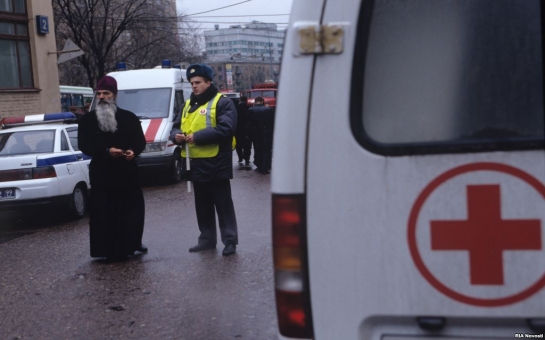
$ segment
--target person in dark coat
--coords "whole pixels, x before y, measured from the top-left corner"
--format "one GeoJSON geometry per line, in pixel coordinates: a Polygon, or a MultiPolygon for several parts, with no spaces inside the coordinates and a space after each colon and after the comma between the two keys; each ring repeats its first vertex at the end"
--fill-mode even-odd
{"type": "Polygon", "coordinates": [[[142,239],[144,227],[145,207],[143,193],[140,185],[138,170],[135,158],[143,152],[146,142],[139,119],[134,113],[117,107],[115,100],[117,93],[117,82],[113,77],[105,76],[98,83],[96,89],[97,102],[96,109],[82,116],[78,126],[78,146],[83,153],[92,157],[89,170],[91,188],[90,205],[90,249],[91,257],[105,257],[112,260],[120,260],[137,252],[147,252],[147,248],[142,243],[142,239]]]}
{"type": "Polygon", "coordinates": [[[274,122],[274,109],[264,105],[264,100],[261,96],[255,98],[254,106],[248,110],[247,121],[247,126],[254,148],[254,163],[257,167],[255,170],[261,173],[266,174],[270,173],[272,158],[272,146],[274,122]]]}
{"type": "Polygon", "coordinates": [[[237,115],[236,142],[236,150],[238,158],[238,163],[242,164],[244,159],[244,164],[247,168],[251,165],[249,164],[251,153],[251,142],[247,136],[246,127],[246,120],[248,109],[247,101],[247,97],[241,96],[238,104],[236,107],[237,111],[237,115]]]}
{"type": "Polygon", "coordinates": [[[175,121],[169,137],[175,143],[182,146],[182,158],[190,158],[190,170],[189,177],[194,186],[195,207],[200,234],[198,238],[198,244],[190,248],[189,252],[195,252],[211,249],[215,249],[217,241],[216,222],[217,213],[222,242],[225,246],[222,255],[227,256],[235,254],[238,241],[238,235],[236,218],[231,193],[230,181],[233,177],[232,153],[234,148],[233,142],[237,124],[237,112],[234,104],[231,99],[221,94],[212,82],[213,76],[213,70],[206,64],[193,64],[188,67],[186,72],[188,81],[191,83],[193,92],[185,104],[180,117],[175,121]],[[186,153],[186,147],[189,148],[189,154],[186,153]]]}

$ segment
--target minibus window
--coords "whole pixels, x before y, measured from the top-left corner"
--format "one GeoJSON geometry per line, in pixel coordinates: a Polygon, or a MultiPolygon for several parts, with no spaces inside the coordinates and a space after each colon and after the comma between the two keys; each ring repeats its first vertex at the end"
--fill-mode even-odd
{"type": "Polygon", "coordinates": [[[122,90],[118,91],[116,102],[119,107],[132,112],[141,118],[166,118],[169,114],[169,110],[171,94],[171,88],[150,88],[148,89],[122,90]]]}
{"type": "Polygon", "coordinates": [[[360,15],[351,94],[352,130],[358,140],[371,151],[382,154],[409,154],[541,148],[543,144],[544,117],[542,34],[539,0],[490,0],[472,1],[450,0],[376,0],[363,2],[360,15]]]}
{"type": "Polygon", "coordinates": [[[71,95],[69,94],[61,94],[61,108],[63,112],[67,112],[69,111],[69,107],[72,106],[72,102],[71,95]]]}
{"type": "Polygon", "coordinates": [[[74,106],[78,106],[82,107],[84,106],[83,95],[79,94],[73,94],[72,97],[72,105],[74,106]]]}

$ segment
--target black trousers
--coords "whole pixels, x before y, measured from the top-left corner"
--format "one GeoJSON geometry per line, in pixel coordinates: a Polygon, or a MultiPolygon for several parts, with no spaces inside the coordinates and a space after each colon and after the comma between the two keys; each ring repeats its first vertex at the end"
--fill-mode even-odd
{"type": "Polygon", "coordinates": [[[251,141],[243,134],[241,135],[237,135],[236,138],[236,152],[239,159],[240,160],[244,159],[247,162],[249,162],[251,154],[251,141]]]}
{"type": "Polygon", "coordinates": [[[90,249],[91,257],[114,257],[134,254],[135,249],[142,243],[145,215],[145,204],[142,189],[138,186],[131,188],[117,188],[113,189],[107,188],[93,187],[91,191],[90,202],[90,249]]]}
{"type": "Polygon", "coordinates": [[[268,171],[271,169],[272,157],[272,140],[268,136],[265,131],[261,131],[255,134],[252,140],[254,147],[254,163],[260,171],[268,171]]]}
{"type": "Polygon", "coordinates": [[[238,235],[236,218],[231,194],[230,179],[205,182],[193,182],[194,190],[196,212],[200,235],[198,239],[199,244],[217,244],[216,219],[217,212],[222,243],[225,245],[230,244],[238,244],[238,235]]]}

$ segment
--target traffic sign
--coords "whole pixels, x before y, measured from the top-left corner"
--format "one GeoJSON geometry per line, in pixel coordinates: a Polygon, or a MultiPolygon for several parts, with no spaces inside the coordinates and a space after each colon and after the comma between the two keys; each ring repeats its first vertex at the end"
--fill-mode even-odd
{"type": "Polygon", "coordinates": [[[545,285],[545,233],[543,225],[545,218],[545,187],[539,180],[522,170],[508,165],[496,163],[474,163],[457,167],[442,174],[430,182],[419,195],[413,205],[408,221],[408,239],[410,252],[417,269],[431,285],[446,296],[466,304],[489,307],[502,306],[522,301],[541,290],[545,285]]]}

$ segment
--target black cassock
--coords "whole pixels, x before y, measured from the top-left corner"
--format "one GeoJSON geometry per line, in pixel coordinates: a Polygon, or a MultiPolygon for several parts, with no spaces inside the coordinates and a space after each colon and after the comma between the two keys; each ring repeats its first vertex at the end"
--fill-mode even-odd
{"type": "Polygon", "coordinates": [[[132,112],[118,108],[116,113],[117,129],[114,133],[101,131],[98,126],[98,121],[94,110],[83,116],[79,123],[78,134],[78,147],[85,154],[92,157],[89,170],[91,187],[90,208],[90,247],[91,257],[114,257],[133,254],[135,249],[141,245],[144,226],[145,208],[143,195],[139,180],[137,165],[135,159],[128,161],[123,158],[111,158],[107,149],[112,147],[126,150],[131,149],[135,154],[135,158],[144,150],[146,142],[139,119],[132,112]]]}

